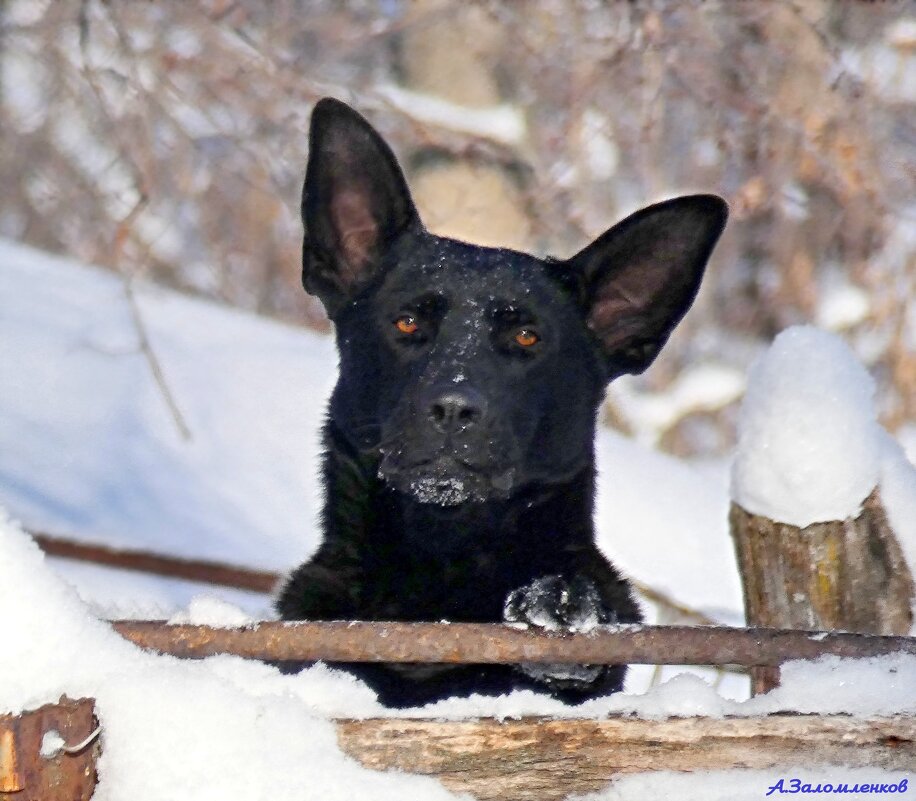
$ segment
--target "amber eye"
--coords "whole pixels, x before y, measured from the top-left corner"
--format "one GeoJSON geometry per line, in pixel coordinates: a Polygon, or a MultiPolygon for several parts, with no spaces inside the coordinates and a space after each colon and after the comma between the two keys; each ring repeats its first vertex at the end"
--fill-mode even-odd
{"type": "Polygon", "coordinates": [[[515,333],[514,341],[519,345],[526,348],[531,347],[539,342],[540,339],[537,333],[531,329],[521,329],[515,333]]]}
{"type": "Polygon", "coordinates": [[[417,321],[413,316],[408,315],[404,315],[395,320],[395,325],[399,332],[403,334],[410,335],[416,333],[419,328],[417,321]]]}

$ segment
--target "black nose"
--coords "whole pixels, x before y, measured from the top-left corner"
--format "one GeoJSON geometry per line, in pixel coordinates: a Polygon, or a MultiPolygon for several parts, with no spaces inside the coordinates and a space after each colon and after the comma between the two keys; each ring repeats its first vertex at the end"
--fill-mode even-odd
{"type": "Polygon", "coordinates": [[[436,429],[443,433],[454,433],[473,426],[483,418],[485,411],[485,400],[476,392],[468,388],[449,388],[435,396],[429,406],[429,418],[436,429]]]}

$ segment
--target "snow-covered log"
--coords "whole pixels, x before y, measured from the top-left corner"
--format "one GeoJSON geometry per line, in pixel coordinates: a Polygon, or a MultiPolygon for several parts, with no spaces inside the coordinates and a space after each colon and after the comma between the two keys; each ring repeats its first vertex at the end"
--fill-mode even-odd
{"type": "MultiPolygon", "coordinates": [[[[801,629],[840,630],[881,634],[905,634],[912,628],[914,591],[912,572],[891,520],[904,521],[903,514],[892,515],[883,500],[882,480],[892,478],[894,501],[901,505],[901,493],[916,494],[916,473],[904,460],[896,459],[896,446],[878,425],[872,399],[874,388],[872,380],[844,343],[833,335],[802,327],[786,330],[752,370],[742,412],[739,448],[734,467],[730,524],[744,586],[747,625],[801,629]],[[909,473],[901,482],[899,472],[909,473]]],[[[754,670],[754,691],[763,692],[778,683],[778,672],[770,667],[754,670]]]]}
{"type": "MultiPolygon", "coordinates": [[[[368,769],[403,771],[437,778],[450,790],[485,801],[558,801],[568,796],[597,791],[623,775],[661,770],[691,772],[734,768],[786,770],[818,764],[842,765],[844,775],[856,767],[905,772],[916,760],[916,720],[911,716],[861,720],[842,715],[774,715],[742,718],[691,717],[644,720],[618,716],[602,720],[533,718],[505,721],[491,719],[447,721],[389,718],[335,721],[340,748],[368,769]]],[[[31,712],[0,716],[0,794],[31,801],[89,801],[96,786],[96,766],[102,751],[91,699],[63,700],[31,712]]]]}

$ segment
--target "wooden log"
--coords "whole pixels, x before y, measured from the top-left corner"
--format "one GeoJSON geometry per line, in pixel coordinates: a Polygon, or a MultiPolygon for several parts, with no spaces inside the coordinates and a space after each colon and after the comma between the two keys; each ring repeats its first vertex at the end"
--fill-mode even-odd
{"type": "Polygon", "coordinates": [[[526,719],[502,722],[491,719],[453,722],[395,719],[343,720],[337,722],[338,739],[342,749],[368,768],[383,770],[396,769],[438,777],[451,791],[468,793],[482,801],[557,801],[570,795],[597,791],[623,774],[660,770],[691,771],[735,768],[762,769],[825,765],[911,770],[916,763],[916,719],[899,717],[862,721],[843,716],[781,715],[758,718],[684,718],[655,721],[618,717],[601,720],[526,719]]]}
{"type": "Polygon", "coordinates": [[[73,700],[62,697],[59,702],[17,715],[0,715],[0,800],[21,801],[90,801],[96,784],[96,763],[100,753],[99,738],[90,736],[97,731],[98,722],[94,714],[94,702],[90,699],[73,700]],[[43,737],[50,732],[56,732],[67,746],[78,745],[43,756],[41,752],[43,737]]]}
{"type": "MultiPolygon", "coordinates": [[[[729,520],[743,582],[745,608],[748,625],[811,630],[837,630],[876,634],[906,634],[912,626],[913,578],[889,523],[876,488],[866,500],[859,516],[845,520],[817,523],[801,528],[749,513],[737,504],[732,503],[729,520]]],[[[765,691],[779,682],[770,669],[753,669],[755,692],[765,691]]]]}

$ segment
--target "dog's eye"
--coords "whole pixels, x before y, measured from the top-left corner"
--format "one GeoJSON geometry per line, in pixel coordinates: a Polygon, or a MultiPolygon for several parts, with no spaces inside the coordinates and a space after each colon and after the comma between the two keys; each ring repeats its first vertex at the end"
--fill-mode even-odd
{"type": "Polygon", "coordinates": [[[528,328],[522,328],[515,333],[514,340],[520,347],[529,348],[540,342],[540,338],[535,330],[528,328]]]}
{"type": "Polygon", "coordinates": [[[415,334],[419,329],[419,325],[415,317],[408,315],[403,315],[395,320],[395,326],[400,333],[407,335],[415,334]]]}

